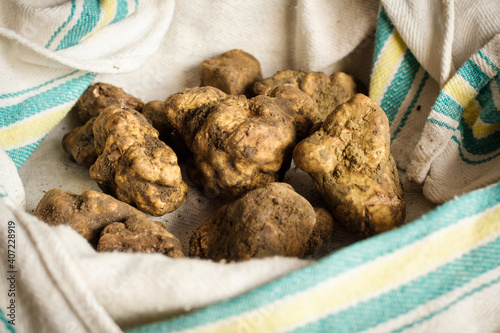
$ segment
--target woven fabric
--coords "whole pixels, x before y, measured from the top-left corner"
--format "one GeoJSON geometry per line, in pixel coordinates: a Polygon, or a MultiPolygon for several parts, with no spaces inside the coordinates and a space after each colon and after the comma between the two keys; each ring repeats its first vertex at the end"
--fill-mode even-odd
{"type": "Polygon", "coordinates": [[[11,1],[0,3],[0,35],[2,39],[0,46],[0,68],[4,68],[0,85],[0,146],[12,159],[18,168],[22,166],[48,132],[64,117],[81,94],[94,80],[98,73],[117,73],[131,71],[141,66],[158,47],[160,41],[168,27],[173,13],[173,1],[145,1],[138,11],[139,2],[134,0],[87,1],[75,0],[56,5],[47,10],[42,10],[26,1],[11,1]]]}
{"type": "Polygon", "coordinates": [[[473,54],[440,89],[439,84],[419,62],[407,46],[383,8],[379,16],[372,76],[370,87],[370,97],[378,103],[387,114],[391,127],[392,152],[400,168],[406,169],[410,180],[424,184],[424,193],[431,201],[444,202],[456,196],[498,181],[500,177],[500,120],[498,113],[500,102],[500,58],[498,54],[500,47],[500,35],[495,36],[482,48],[473,54]]]}
{"type": "Polygon", "coordinates": [[[464,331],[495,332],[500,329],[500,317],[496,311],[499,305],[500,283],[500,184],[489,188],[473,192],[445,204],[424,217],[390,233],[357,243],[299,271],[295,272],[235,299],[207,308],[196,313],[165,322],[128,331],[134,333],[183,331],[196,332],[273,332],[286,331],[309,332],[447,332],[464,331]]]}
{"type": "MultiPolygon", "coordinates": [[[[500,328],[500,186],[498,124],[500,69],[497,20],[481,24],[481,19],[493,17],[500,8],[485,0],[455,2],[382,0],[380,8],[377,1],[351,0],[338,3],[324,0],[288,1],[177,1],[149,1],[18,0],[0,2],[0,145],[7,153],[0,155],[0,225],[0,258],[8,258],[9,225],[14,225],[18,248],[13,266],[0,265],[0,331],[10,332],[226,332],[391,332],[499,332],[500,328]],[[85,169],[69,161],[60,145],[62,136],[78,122],[68,111],[88,85],[100,79],[121,87],[146,101],[165,98],[169,94],[199,83],[198,63],[232,48],[245,49],[260,59],[265,77],[285,68],[325,71],[351,71],[369,87],[369,96],[383,107],[391,124],[391,149],[400,169],[408,206],[405,226],[363,241],[339,227],[317,260],[277,257],[226,264],[189,258],[175,260],[161,255],[133,253],[98,253],[70,227],[49,227],[31,214],[44,192],[55,186],[76,193],[97,188],[85,169]],[[16,274],[16,297],[9,296],[10,274],[16,274]],[[16,320],[12,323],[10,300],[16,301],[16,320]],[[422,189],[427,198],[442,204],[437,207],[422,196],[422,189]],[[454,28],[454,21],[464,24],[454,28]]],[[[215,210],[219,203],[192,187],[186,203],[179,210],[158,218],[178,237],[186,250],[190,232],[215,210]]],[[[293,167],[284,178],[315,205],[322,202],[308,175],[293,167]]]]}

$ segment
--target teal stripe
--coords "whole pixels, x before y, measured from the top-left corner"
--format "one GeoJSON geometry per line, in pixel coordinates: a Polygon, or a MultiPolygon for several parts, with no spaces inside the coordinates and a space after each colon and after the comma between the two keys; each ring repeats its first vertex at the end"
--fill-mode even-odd
{"type": "Polygon", "coordinates": [[[409,49],[407,49],[400,66],[391,83],[384,95],[383,99],[380,105],[387,115],[387,116],[391,125],[400,107],[412,85],[420,65],[409,49]]]}
{"type": "MultiPolygon", "coordinates": [[[[499,150],[500,148],[500,132],[495,132],[494,134],[482,139],[468,139],[466,144],[468,153],[480,155],[491,154],[499,150]]],[[[458,144],[459,154],[462,160],[466,163],[472,165],[476,165],[488,162],[499,156],[500,152],[484,158],[476,160],[471,160],[466,157],[463,151],[465,148],[463,143],[455,134],[450,138],[458,144]]],[[[456,129],[442,122],[435,119],[429,118],[426,122],[432,123],[450,130],[455,131],[456,129]]],[[[459,126],[462,138],[466,136],[470,138],[472,136],[472,130],[465,130],[463,126],[459,126]]]]}
{"type": "Polygon", "coordinates": [[[101,14],[100,5],[98,0],[85,0],[84,3],[82,12],[80,17],[76,25],[72,27],[65,37],[61,41],[57,48],[59,50],[67,48],[76,45],[81,39],[87,35],[94,29],[98,22],[101,14]]]}
{"type": "Polygon", "coordinates": [[[87,73],[79,77],[74,78],[62,84],[37,95],[32,96],[18,104],[0,108],[0,127],[8,126],[16,122],[27,118],[40,112],[77,99],[92,82],[96,74],[92,73],[87,73]]]}
{"type": "Polygon", "coordinates": [[[36,142],[31,144],[30,144],[17,148],[9,150],[6,150],[7,155],[12,159],[17,169],[19,169],[26,161],[36,149],[40,144],[43,140],[44,139],[41,139],[36,142]]]}
{"type": "Polygon", "coordinates": [[[496,66],[494,62],[486,56],[482,50],[479,50],[475,53],[480,57],[485,60],[485,61],[497,74],[500,73],[500,68],[496,66]]]}
{"type": "Polygon", "coordinates": [[[494,80],[497,86],[497,91],[493,92],[492,85],[493,87],[493,81],[483,89],[476,99],[477,99],[482,109],[480,116],[481,121],[487,124],[493,124],[500,123],[500,111],[495,104],[495,98],[500,105],[500,78],[495,76],[494,80]]]}
{"type": "Polygon", "coordinates": [[[117,11],[114,18],[111,23],[114,23],[124,18],[128,15],[128,4],[127,0],[118,0],[117,3],[117,11]]]}
{"type": "Polygon", "coordinates": [[[48,81],[36,86],[23,90],[13,93],[9,93],[0,95],[0,99],[12,98],[13,97],[19,96],[38,89],[50,84],[51,84],[56,81],[63,79],[72,75],[78,72],[80,70],[76,70],[62,76],[56,78],[52,80],[48,81]]]}
{"type": "Polygon", "coordinates": [[[2,310],[1,308],[0,310],[0,320],[4,325],[4,326],[9,332],[14,333],[16,332],[15,328],[7,321],[9,321],[2,310]]]}
{"type": "Polygon", "coordinates": [[[481,190],[471,192],[456,199],[445,203],[416,221],[392,231],[375,236],[335,252],[314,264],[255,289],[241,296],[168,321],[149,325],[130,330],[127,332],[141,333],[173,331],[187,329],[202,325],[255,309],[288,296],[308,289],[318,284],[376,259],[405,247],[443,228],[447,227],[468,216],[474,216],[500,203],[500,182],[495,185],[481,190]]]}
{"type": "Polygon", "coordinates": [[[483,138],[476,138],[473,133],[472,129],[464,119],[462,119],[459,125],[460,132],[461,132],[463,148],[467,150],[470,154],[479,155],[484,155],[493,153],[500,149],[500,131],[494,132],[487,136],[483,138]]]}
{"type": "Polygon", "coordinates": [[[391,143],[394,140],[405,125],[407,120],[409,116],[413,111],[422,91],[427,81],[430,76],[427,72],[425,72],[417,90],[409,106],[403,116],[400,122],[391,139],[391,143]]]}
{"type": "Polygon", "coordinates": [[[459,69],[456,74],[460,76],[465,80],[474,88],[477,93],[492,79],[486,73],[482,71],[480,67],[473,61],[469,58],[459,69]]]}
{"type": "Polygon", "coordinates": [[[433,312],[427,316],[419,320],[393,331],[394,332],[401,332],[412,327],[423,323],[424,322],[432,319],[443,312],[467,298],[473,295],[478,292],[480,292],[487,288],[494,286],[496,284],[500,283],[500,278],[489,282],[479,286],[468,292],[446,306],[438,310],[433,312]]]}
{"type": "Polygon", "coordinates": [[[432,111],[445,115],[457,121],[458,121],[463,113],[464,108],[459,104],[450,96],[446,92],[442,91],[439,95],[435,103],[432,108],[432,111]]]}
{"type": "Polygon", "coordinates": [[[457,129],[445,123],[438,120],[432,118],[428,118],[426,121],[426,122],[435,124],[441,127],[443,127],[449,130],[455,131],[457,129]]]}
{"type": "Polygon", "coordinates": [[[460,141],[456,136],[452,136],[452,140],[458,145],[459,153],[460,158],[466,163],[472,165],[476,165],[488,162],[500,156],[500,152],[485,158],[477,160],[471,160],[464,156],[462,145],[460,141]]]}
{"type": "Polygon", "coordinates": [[[410,311],[435,299],[452,292],[457,292],[457,289],[468,283],[475,278],[493,269],[498,268],[500,261],[500,237],[483,246],[469,251],[456,260],[436,269],[429,273],[373,299],[359,303],[355,306],[299,328],[292,332],[347,332],[356,332],[375,327],[410,311]]]}
{"type": "Polygon", "coordinates": [[[375,38],[375,44],[373,58],[373,62],[372,67],[376,62],[380,54],[381,50],[385,44],[387,40],[393,31],[394,27],[387,14],[383,6],[380,11],[379,16],[377,22],[377,28],[375,38]]]}
{"type": "MultiPolygon", "coordinates": [[[[481,69],[475,62],[471,60],[474,56],[466,62],[463,66],[459,68],[456,75],[458,75],[468,82],[480,95],[484,92],[484,88],[491,82],[491,78],[485,73],[481,69]]],[[[458,121],[462,114],[463,114],[464,108],[457,103],[452,96],[448,95],[446,92],[442,91],[439,95],[432,109],[434,111],[448,116],[458,121]]],[[[488,96],[483,96],[483,99],[489,100],[488,96]]],[[[483,54],[479,50],[476,54],[483,54]]],[[[477,98],[481,103],[481,96],[477,98]]]]}
{"type": "Polygon", "coordinates": [[[488,123],[496,123],[495,114],[500,115],[500,113],[497,108],[494,102],[493,92],[491,88],[491,83],[484,88],[476,98],[476,99],[481,107],[481,111],[480,118],[483,122],[488,123]]]}
{"type": "Polygon", "coordinates": [[[76,1],[74,0],[72,0],[71,5],[71,10],[70,14],[67,19],[54,33],[51,37],[47,44],[46,44],[45,48],[49,48],[49,47],[55,38],[61,31],[72,19],[74,15],[76,6],[76,1]]]}

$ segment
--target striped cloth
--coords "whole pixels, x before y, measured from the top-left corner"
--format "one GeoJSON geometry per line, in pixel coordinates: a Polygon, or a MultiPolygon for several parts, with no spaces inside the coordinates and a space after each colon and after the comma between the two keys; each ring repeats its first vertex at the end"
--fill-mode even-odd
{"type": "Polygon", "coordinates": [[[170,332],[274,332],[278,331],[321,332],[498,332],[500,325],[500,224],[500,184],[473,192],[447,203],[420,219],[396,230],[355,244],[335,253],[312,265],[234,299],[176,319],[131,330],[130,333],[170,332]]]}
{"type": "Polygon", "coordinates": [[[500,35],[496,36],[483,48],[474,53],[446,83],[442,89],[413,55],[390,20],[385,10],[381,10],[378,22],[372,77],[370,88],[370,97],[379,103],[388,116],[391,126],[391,137],[393,154],[399,166],[407,170],[409,178],[419,183],[424,183],[424,193],[432,201],[443,202],[451,199],[455,196],[497,182],[500,178],[500,65],[500,35]]]}
{"type": "Polygon", "coordinates": [[[0,115],[8,115],[0,118],[0,145],[14,161],[17,167],[20,167],[38,146],[47,133],[65,116],[76,100],[90,84],[96,75],[76,70],[52,79],[47,76],[44,83],[30,89],[0,95],[0,115]]]}
{"type": "Polygon", "coordinates": [[[81,94],[93,81],[98,73],[119,73],[134,70],[141,66],[150,54],[156,50],[170,23],[173,13],[173,1],[143,1],[138,11],[139,0],[113,0],[97,1],[71,0],[45,10],[25,4],[21,1],[7,1],[0,4],[0,53],[0,68],[3,68],[0,83],[0,147],[4,149],[19,169],[38,146],[44,137],[66,114],[81,94]],[[10,22],[10,17],[16,17],[16,22],[10,22]],[[42,29],[33,29],[33,27],[45,27],[42,29]]]}

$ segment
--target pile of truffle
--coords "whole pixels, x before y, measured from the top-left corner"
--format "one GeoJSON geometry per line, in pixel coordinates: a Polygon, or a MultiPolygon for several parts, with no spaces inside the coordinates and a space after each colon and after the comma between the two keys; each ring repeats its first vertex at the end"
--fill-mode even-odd
{"type": "Polygon", "coordinates": [[[170,95],[164,100],[145,103],[117,87],[103,83],[91,85],[73,107],[83,124],[64,136],[62,144],[68,155],[77,163],[88,168],[90,177],[96,181],[103,193],[90,190],[78,195],[55,189],[48,191],[36,208],[35,215],[50,225],[68,224],[100,251],[125,251],[158,252],[173,257],[183,257],[181,243],[162,223],[149,219],[148,215],[161,216],[177,209],[185,202],[189,188],[182,176],[179,163],[185,163],[190,181],[201,189],[203,193],[223,199],[226,203],[196,229],[190,239],[189,256],[222,261],[234,261],[278,255],[302,257],[315,251],[333,233],[335,221],[356,234],[368,236],[389,230],[402,224],[405,218],[405,204],[396,166],[390,152],[389,123],[384,111],[367,96],[357,92],[353,77],[344,73],[336,73],[330,76],[324,73],[286,70],[264,79],[258,59],[241,50],[231,50],[214,58],[203,61],[200,66],[201,84],[170,95]],[[324,200],[326,209],[314,207],[282,179],[289,168],[292,162],[310,175],[324,200]]]}

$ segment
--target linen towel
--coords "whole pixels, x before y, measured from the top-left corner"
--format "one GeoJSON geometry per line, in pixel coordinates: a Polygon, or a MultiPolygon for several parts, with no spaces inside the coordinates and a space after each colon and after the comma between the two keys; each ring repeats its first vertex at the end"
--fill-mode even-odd
{"type": "Polygon", "coordinates": [[[435,202],[442,203],[454,197],[499,181],[500,177],[500,120],[499,116],[500,102],[500,21],[494,18],[500,16],[500,5],[489,1],[425,1],[417,6],[409,2],[383,1],[384,6],[379,17],[370,93],[370,97],[379,103],[388,116],[391,126],[391,148],[399,168],[407,169],[408,177],[413,181],[424,184],[423,191],[427,198],[435,202]]]}
{"type": "MultiPolygon", "coordinates": [[[[500,329],[499,307],[500,291],[500,198],[495,117],[497,111],[498,51],[495,37],[500,31],[493,18],[499,7],[487,1],[464,2],[358,1],[177,1],[112,1],[24,1],[1,2],[0,7],[0,67],[6,79],[0,81],[0,144],[11,159],[0,165],[5,173],[0,194],[0,255],[5,262],[0,268],[0,330],[8,332],[100,332],[221,331],[268,332],[281,331],[469,331],[495,332],[500,329]],[[75,192],[96,188],[86,170],[70,163],[59,145],[62,135],[77,124],[68,110],[88,85],[100,80],[117,85],[145,100],[162,99],[179,89],[199,84],[197,67],[202,60],[233,48],[245,49],[260,59],[265,77],[286,68],[331,72],[341,70],[355,74],[370,90],[370,96],[380,103],[391,121],[392,150],[400,168],[408,205],[407,226],[360,242],[339,228],[323,259],[307,260],[277,257],[234,264],[223,264],[191,259],[173,260],[160,255],[121,253],[97,253],[69,227],[50,228],[30,214],[45,191],[55,186],[75,192]],[[480,128],[480,120],[487,123],[487,140],[474,142],[464,132],[465,125],[480,128]],[[471,148],[470,142],[491,152],[467,151],[466,158],[485,162],[468,164],[461,158],[459,147],[471,148]],[[450,108],[447,98],[453,99],[464,108],[450,108]],[[33,22],[45,22],[47,29],[33,29],[33,22]],[[479,107],[465,113],[471,99],[479,107]],[[437,207],[423,197],[422,190],[430,200],[445,203],[437,207]],[[439,138],[438,149],[425,149],[439,138]],[[470,75],[485,74],[479,83],[470,75]],[[423,185],[408,182],[407,175],[423,185]],[[456,184],[456,180],[467,179],[467,184],[456,184]]],[[[190,230],[213,211],[212,202],[193,189],[186,204],[177,211],[160,218],[185,246],[190,230]]],[[[322,201],[307,175],[294,168],[284,178],[313,203],[322,201]]]]}

